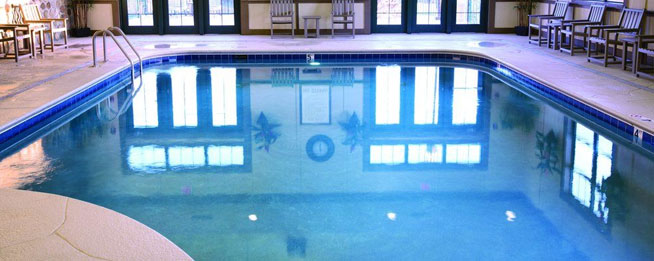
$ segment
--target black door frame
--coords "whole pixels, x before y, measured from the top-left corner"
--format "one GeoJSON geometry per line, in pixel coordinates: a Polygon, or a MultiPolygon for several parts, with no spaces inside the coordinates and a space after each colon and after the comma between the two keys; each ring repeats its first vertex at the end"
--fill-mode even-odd
{"type": "Polygon", "coordinates": [[[377,17],[376,13],[378,0],[371,0],[371,31],[374,33],[407,33],[430,32],[443,32],[447,33],[456,32],[487,32],[488,18],[488,0],[481,0],[480,15],[480,24],[472,25],[456,25],[456,0],[442,0],[441,5],[441,25],[420,25],[416,24],[417,0],[402,0],[402,25],[377,25],[377,17]]]}
{"type": "Polygon", "coordinates": [[[209,12],[209,0],[194,0],[193,10],[194,8],[194,26],[170,26],[168,12],[168,0],[153,0],[153,26],[128,26],[127,0],[120,0],[121,22],[121,28],[128,34],[203,34],[208,33],[223,34],[236,34],[240,33],[240,0],[234,0],[234,26],[210,26],[209,21],[210,17],[209,12]]]}

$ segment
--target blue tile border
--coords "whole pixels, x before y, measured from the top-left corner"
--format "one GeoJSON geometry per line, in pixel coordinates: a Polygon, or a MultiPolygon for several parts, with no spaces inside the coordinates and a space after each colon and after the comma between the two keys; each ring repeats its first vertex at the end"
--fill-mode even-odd
{"type": "MultiPolygon", "coordinates": [[[[469,64],[483,67],[514,80],[525,87],[549,98],[588,118],[594,119],[621,136],[629,139],[633,137],[635,128],[631,125],[566,95],[507,66],[488,58],[465,54],[437,53],[432,52],[400,53],[313,53],[315,62],[323,64],[356,63],[375,63],[379,64],[390,63],[432,63],[453,62],[469,64]]],[[[235,64],[246,65],[267,64],[284,64],[307,65],[307,52],[302,53],[252,53],[248,54],[228,53],[207,53],[170,55],[150,58],[143,61],[143,69],[166,64],[235,64]]],[[[0,145],[22,134],[39,123],[58,113],[71,108],[119,82],[126,80],[131,77],[128,67],[108,77],[93,84],[87,88],[54,105],[35,114],[31,117],[0,132],[0,145]]],[[[644,132],[642,142],[645,148],[654,153],[654,135],[644,132]]],[[[138,76],[139,64],[134,66],[138,76]]]]}

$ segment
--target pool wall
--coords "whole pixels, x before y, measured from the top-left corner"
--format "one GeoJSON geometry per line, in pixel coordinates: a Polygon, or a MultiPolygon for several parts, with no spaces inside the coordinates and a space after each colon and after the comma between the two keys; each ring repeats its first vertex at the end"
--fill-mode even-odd
{"type": "MultiPolygon", "coordinates": [[[[214,64],[237,65],[278,65],[307,66],[310,61],[325,65],[345,65],[353,63],[387,64],[404,63],[410,64],[431,63],[458,63],[479,66],[491,72],[507,77],[524,86],[582,115],[586,118],[594,120],[611,131],[629,140],[633,141],[648,150],[654,152],[654,135],[636,128],[631,124],[573,98],[557,89],[534,79],[511,67],[490,58],[469,54],[429,52],[416,53],[286,53],[282,54],[258,53],[201,53],[158,56],[145,59],[143,63],[144,69],[158,65],[173,64],[214,64]]],[[[10,143],[30,133],[36,127],[44,121],[48,121],[64,112],[72,110],[78,105],[109,89],[120,82],[129,80],[131,76],[129,65],[120,70],[78,89],[62,98],[38,109],[32,113],[3,126],[0,130],[0,148],[4,148],[10,143]]],[[[136,64],[134,68],[138,75],[140,65],[136,64]]]]}

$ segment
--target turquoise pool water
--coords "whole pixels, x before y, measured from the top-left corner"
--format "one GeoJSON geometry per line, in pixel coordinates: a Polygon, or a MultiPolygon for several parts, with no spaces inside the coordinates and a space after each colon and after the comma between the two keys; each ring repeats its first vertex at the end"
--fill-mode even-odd
{"type": "Polygon", "coordinates": [[[483,259],[650,260],[654,258],[654,161],[651,153],[585,119],[477,69],[436,64],[400,65],[269,67],[233,67],[206,65],[153,66],[144,73],[144,84],[124,114],[119,113],[129,94],[123,89],[40,138],[24,141],[21,148],[0,161],[0,187],[40,191],[68,196],[110,208],[131,217],[160,232],[198,260],[380,260],[483,259]]]}

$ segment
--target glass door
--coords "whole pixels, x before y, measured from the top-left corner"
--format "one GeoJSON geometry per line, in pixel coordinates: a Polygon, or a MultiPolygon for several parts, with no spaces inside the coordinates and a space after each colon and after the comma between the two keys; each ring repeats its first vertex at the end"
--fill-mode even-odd
{"type": "Polygon", "coordinates": [[[399,33],[404,32],[408,33],[421,32],[486,32],[487,8],[488,0],[372,0],[372,33],[399,33]]]}
{"type": "Polygon", "coordinates": [[[455,0],[448,9],[448,12],[454,14],[450,22],[453,25],[447,31],[460,32],[486,32],[487,28],[487,10],[488,1],[480,0],[455,0]]]}
{"type": "Polygon", "coordinates": [[[208,20],[204,23],[208,25],[206,31],[207,33],[240,33],[239,12],[239,4],[233,0],[205,0],[206,6],[209,7],[204,9],[208,12],[205,16],[208,20]]]}
{"type": "Polygon", "coordinates": [[[410,27],[410,32],[443,32],[445,27],[444,26],[446,21],[443,10],[446,2],[446,0],[416,0],[415,4],[412,9],[412,14],[415,14],[411,17],[412,23],[410,27]]]}
{"type": "Polygon", "coordinates": [[[200,33],[197,13],[196,15],[196,10],[198,9],[196,0],[167,0],[164,7],[164,23],[165,33],[171,33],[175,34],[180,33],[200,33]]]}
{"type": "Polygon", "coordinates": [[[163,34],[200,33],[240,33],[239,12],[239,0],[121,0],[121,23],[125,32],[135,34],[152,34],[156,33],[163,34]]]}
{"type": "Polygon", "coordinates": [[[159,1],[147,0],[121,0],[122,15],[123,14],[121,23],[124,27],[122,28],[126,33],[137,34],[152,34],[157,33],[158,29],[157,27],[158,21],[156,21],[155,10],[157,10],[159,1]]]}
{"type": "Polygon", "coordinates": [[[372,18],[372,33],[400,33],[406,31],[406,8],[407,10],[406,0],[372,0],[372,9],[373,13],[372,18]]]}

